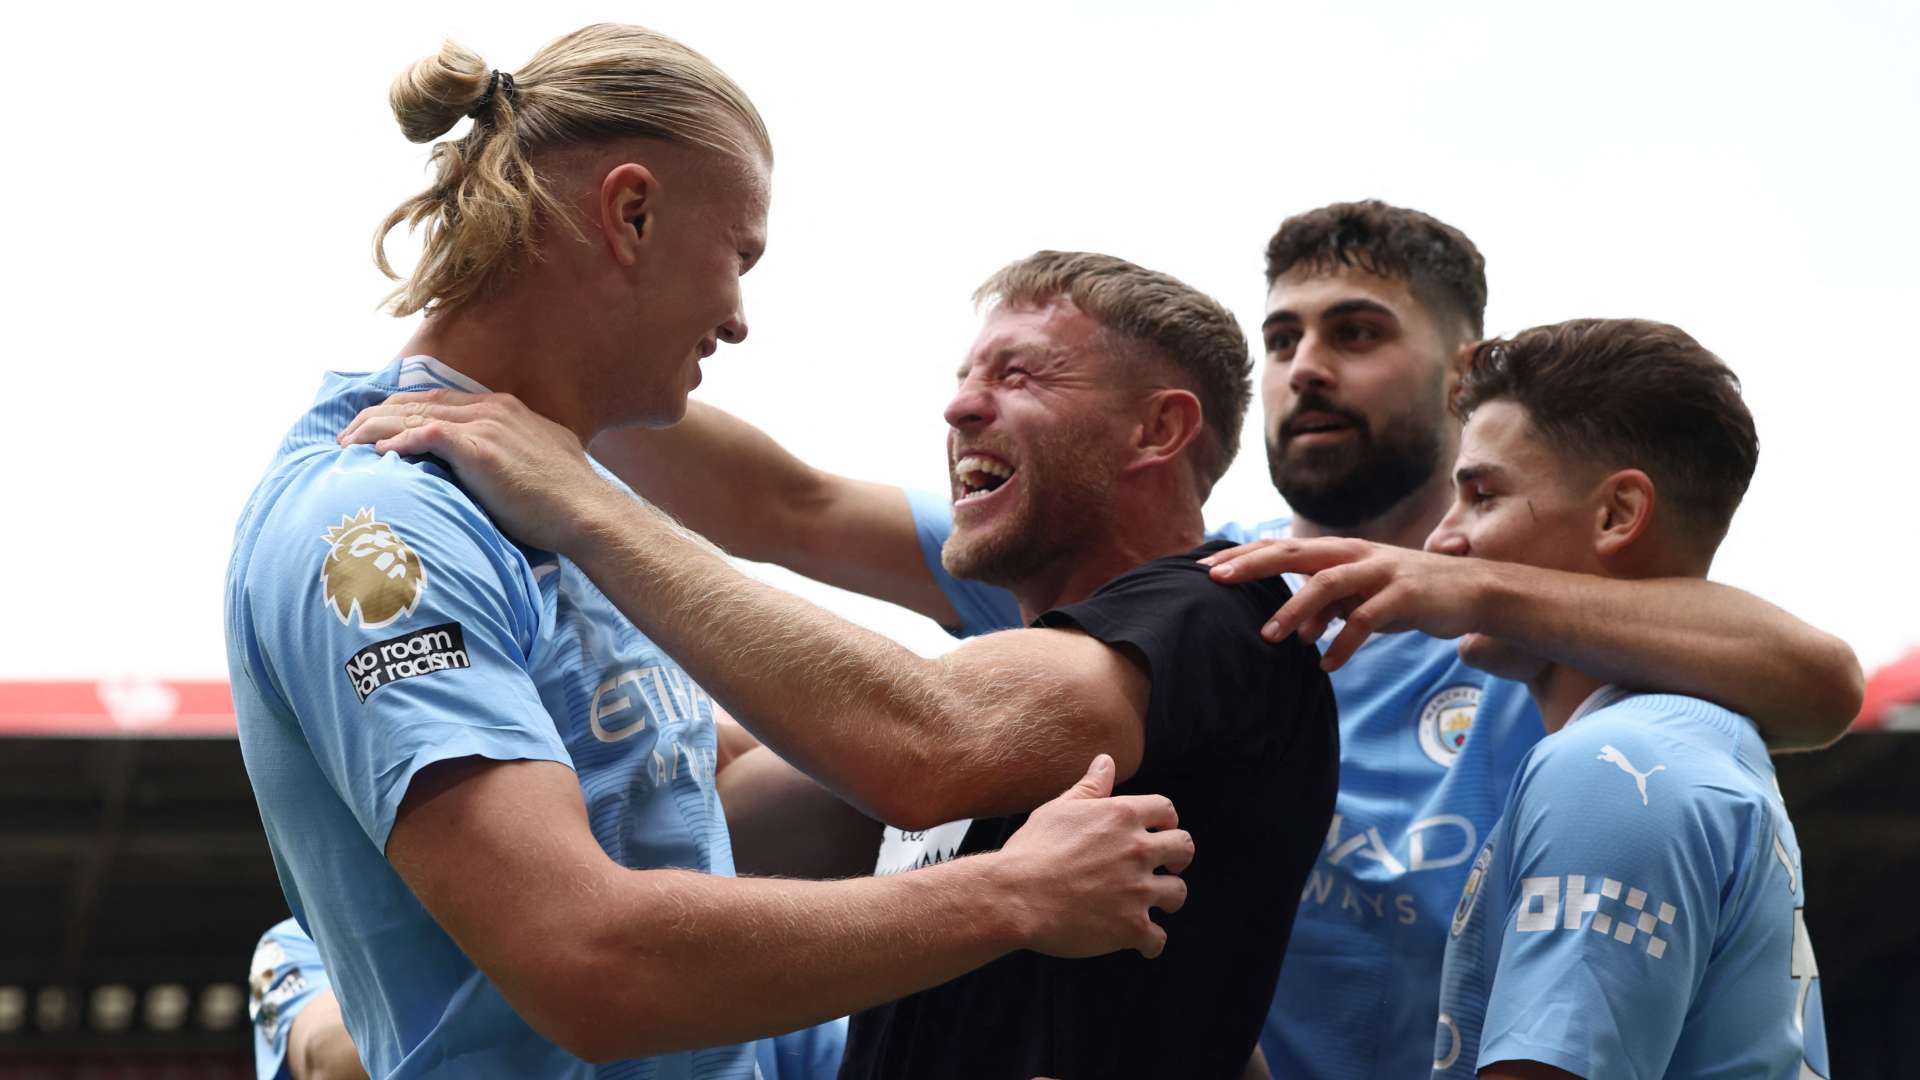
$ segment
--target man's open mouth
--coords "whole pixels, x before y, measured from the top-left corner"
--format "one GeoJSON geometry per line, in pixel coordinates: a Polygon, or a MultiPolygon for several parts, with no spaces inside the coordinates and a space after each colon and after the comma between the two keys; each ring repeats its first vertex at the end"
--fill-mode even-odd
{"type": "Polygon", "coordinates": [[[955,483],[955,505],[987,496],[1005,484],[1015,473],[1014,467],[996,458],[978,454],[964,454],[956,461],[952,470],[955,483]]]}

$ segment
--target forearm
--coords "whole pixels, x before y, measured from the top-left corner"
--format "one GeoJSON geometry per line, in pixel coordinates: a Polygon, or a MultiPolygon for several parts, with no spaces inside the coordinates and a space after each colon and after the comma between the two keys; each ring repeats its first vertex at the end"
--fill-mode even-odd
{"type": "Polygon", "coordinates": [[[596,899],[596,910],[631,914],[605,920],[602,930],[572,936],[574,955],[561,965],[584,1014],[592,1018],[573,1035],[576,1052],[601,1061],[738,1042],[805,1027],[946,982],[1025,944],[1024,917],[995,854],[962,859],[914,873],[836,882],[726,879],[679,871],[629,871],[613,895],[596,899]]]}
{"type": "Polygon", "coordinates": [[[1697,696],[1752,717],[1774,750],[1809,749],[1837,739],[1858,712],[1862,690],[1860,667],[1849,646],[1750,594],[1698,578],[1628,580],[1559,572],[1510,564],[1488,564],[1490,585],[1482,616],[1484,632],[1516,643],[1541,656],[1612,682],[1697,696]]]}
{"type": "Polygon", "coordinates": [[[710,548],[689,537],[645,504],[605,500],[569,553],[627,617],[680,662],[729,712],[777,754],[834,790],[870,816],[902,824],[902,799],[913,795],[912,779],[929,775],[974,738],[964,722],[972,698],[990,693],[990,687],[972,691],[947,676],[943,666],[793,596],[741,574],[710,548]]]}
{"type": "Polygon", "coordinates": [[[622,429],[603,434],[592,446],[594,456],[648,500],[736,557],[778,565],[821,582],[907,607],[950,627],[958,622],[958,615],[925,565],[906,492],[894,486],[857,480],[819,470],[796,457],[759,428],[712,406],[691,401],[684,421],[666,429],[622,429]]]}
{"type": "Polygon", "coordinates": [[[758,428],[713,406],[690,401],[683,421],[663,429],[619,429],[602,434],[590,448],[596,458],[648,500],[732,554],[755,561],[782,562],[790,529],[778,526],[805,514],[820,497],[820,473],[796,458],[758,428]]]}
{"type": "Polygon", "coordinates": [[[614,864],[594,840],[577,776],[558,762],[462,758],[433,764],[414,777],[387,842],[387,858],[424,907],[534,1030],[580,1057],[604,1060],[728,1043],[794,1029],[937,985],[1019,947],[1063,957],[1098,956],[1124,947],[1157,956],[1166,938],[1147,911],[1178,911],[1186,896],[1179,873],[1190,863],[1194,848],[1170,801],[1152,795],[1112,796],[1113,762],[1097,757],[1078,782],[1036,810],[1000,850],[905,874],[831,882],[743,879],[666,869],[631,869],[614,864]]]}

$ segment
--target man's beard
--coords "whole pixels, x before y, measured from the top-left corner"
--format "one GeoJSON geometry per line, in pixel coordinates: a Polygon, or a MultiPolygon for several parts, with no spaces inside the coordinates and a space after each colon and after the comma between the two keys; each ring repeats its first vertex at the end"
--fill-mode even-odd
{"type": "MultiPolygon", "coordinates": [[[[1018,468],[1022,486],[1018,503],[984,528],[955,529],[942,548],[942,565],[953,577],[1017,590],[1027,583],[1083,558],[1094,545],[1111,533],[1113,475],[1083,450],[1080,455],[1043,453],[1030,458],[1018,468]]],[[[1063,433],[1065,445],[1072,445],[1070,433],[1063,433]]]]}
{"type": "Polygon", "coordinates": [[[1278,431],[1267,440],[1268,464],[1274,485],[1297,516],[1331,529],[1349,529],[1380,517],[1427,483],[1438,468],[1441,439],[1437,424],[1406,414],[1387,419],[1376,436],[1362,417],[1324,402],[1303,401],[1294,412],[1325,411],[1340,413],[1356,421],[1355,436],[1344,444],[1289,449],[1278,431]]]}

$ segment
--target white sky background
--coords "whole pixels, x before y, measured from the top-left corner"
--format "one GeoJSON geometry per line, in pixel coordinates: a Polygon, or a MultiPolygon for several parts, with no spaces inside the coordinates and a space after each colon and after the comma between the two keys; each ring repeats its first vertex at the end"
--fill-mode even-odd
{"type": "MultiPolygon", "coordinates": [[[[998,265],[1041,247],[1100,249],[1175,274],[1226,301],[1257,341],[1264,243],[1282,216],[1331,201],[1372,196],[1427,210],[1467,231],[1489,258],[1491,332],[1578,316],[1647,316],[1681,324],[1743,376],[1764,444],[1759,473],[1716,567],[1717,578],[1753,590],[1849,640],[1870,667],[1920,641],[1920,501],[1915,498],[1920,172],[1920,7],[1904,4],[1680,5],[1145,3],[904,5],[472,3],[432,4],[46,6],[5,16],[7,90],[4,399],[6,613],[0,677],[223,676],[222,581],[233,521],[270,454],[327,369],[370,370],[391,358],[410,327],[374,310],[385,288],[367,253],[376,221],[425,183],[426,148],[405,142],[384,103],[389,80],[448,34],[510,71],[552,37],[601,18],[643,22],[703,50],[745,86],[769,122],[777,154],[770,252],[746,283],[751,339],[708,360],[699,397],[745,416],[815,463],[855,475],[944,491],[941,412],[975,323],[969,292],[998,265]]],[[[1278,513],[1251,415],[1242,456],[1207,507],[1210,522],[1278,513]]],[[[945,638],[922,619],[810,585],[807,594],[926,651],[945,638]]]]}

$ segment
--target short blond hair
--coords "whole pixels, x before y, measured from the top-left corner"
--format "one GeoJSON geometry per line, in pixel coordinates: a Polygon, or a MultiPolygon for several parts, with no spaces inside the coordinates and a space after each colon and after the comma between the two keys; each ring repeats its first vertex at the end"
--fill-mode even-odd
{"type": "Polygon", "coordinates": [[[1238,450],[1239,437],[1251,393],[1252,358],[1245,336],[1233,315],[1217,301],[1175,278],[1105,254],[1043,250],[1003,267],[975,291],[975,303],[1040,305],[1064,296],[1121,342],[1140,346],[1200,401],[1205,432],[1190,451],[1203,496],[1226,472],[1238,450]]]}
{"type": "Polygon", "coordinates": [[[433,184],[389,213],[375,235],[375,260],[381,271],[401,283],[387,298],[386,307],[397,316],[455,308],[486,294],[531,252],[534,229],[543,222],[570,222],[534,164],[541,151],[634,138],[652,138],[771,163],[771,141],[756,108],[735,82],[702,55],[672,39],[643,27],[603,23],[586,27],[544,46],[522,69],[504,77],[491,71],[479,56],[451,41],[394,80],[389,101],[405,136],[416,143],[436,139],[470,113],[476,118],[464,137],[437,143],[432,149],[433,184]],[[423,254],[411,274],[402,280],[389,264],[384,249],[386,236],[402,222],[424,231],[423,254]]]}

